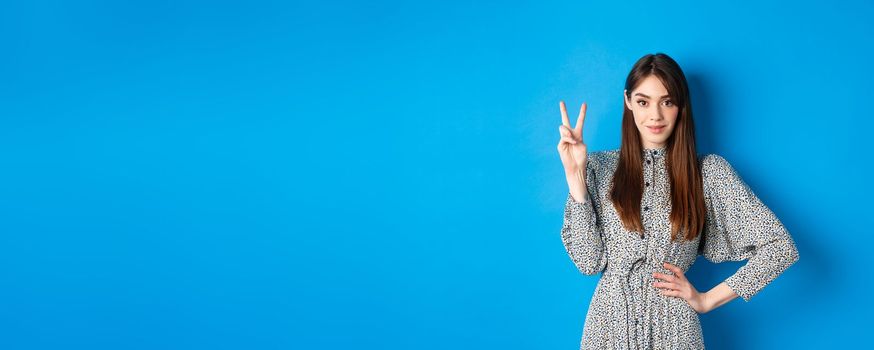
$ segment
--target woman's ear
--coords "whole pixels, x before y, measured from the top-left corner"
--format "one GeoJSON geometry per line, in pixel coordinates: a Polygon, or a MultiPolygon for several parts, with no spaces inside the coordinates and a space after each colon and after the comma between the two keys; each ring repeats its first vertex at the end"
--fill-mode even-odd
{"type": "Polygon", "coordinates": [[[630,101],[628,97],[627,96],[627,89],[624,89],[623,92],[623,100],[627,108],[627,109],[632,110],[630,101]]]}

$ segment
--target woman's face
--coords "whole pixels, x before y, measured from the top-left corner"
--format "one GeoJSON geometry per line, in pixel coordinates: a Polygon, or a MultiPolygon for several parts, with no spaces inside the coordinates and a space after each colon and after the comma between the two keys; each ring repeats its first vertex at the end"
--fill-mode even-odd
{"type": "MultiPolygon", "coordinates": [[[[635,123],[641,136],[641,141],[644,148],[659,148],[664,147],[674,128],[679,109],[668,95],[666,88],[655,75],[648,75],[629,96],[624,94],[625,105],[633,112],[635,123]]],[[[626,94],[627,90],[622,93],[626,94]]]]}

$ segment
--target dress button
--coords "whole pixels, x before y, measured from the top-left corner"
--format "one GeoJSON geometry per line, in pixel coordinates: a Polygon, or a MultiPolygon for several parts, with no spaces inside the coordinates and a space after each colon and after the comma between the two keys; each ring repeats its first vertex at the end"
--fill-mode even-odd
{"type": "Polygon", "coordinates": [[[646,205],[643,209],[644,211],[648,211],[649,209],[648,205],[647,207],[646,205]]]}
{"type": "Polygon", "coordinates": [[[646,160],[647,164],[650,164],[652,162],[650,160],[646,160]]]}
{"type": "Polygon", "coordinates": [[[648,186],[651,184],[648,182],[646,182],[645,185],[648,186]]]}

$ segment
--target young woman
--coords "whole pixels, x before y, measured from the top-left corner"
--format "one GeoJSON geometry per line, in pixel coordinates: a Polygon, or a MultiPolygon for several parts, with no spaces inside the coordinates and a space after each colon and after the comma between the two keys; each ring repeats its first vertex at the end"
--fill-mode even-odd
{"type": "Polygon", "coordinates": [[[686,79],[678,64],[666,54],[647,54],[636,62],[626,80],[620,149],[589,153],[582,138],[586,104],[582,104],[576,126],[571,128],[564,102],[560,102],[562,118],[558,148],[570,191],[566,201],[561,238],[571,259],[583,274],[592,275],[603,272],[598,282],[585,319],[581,349],[703,349],[704,345],[698,314],[708,312],[739,296],[747,301],[799,259],[795,243],[779,219],[752,191],[725,158],[715,154],[697,155],[693,119],[686,79]],[[749,260],[737,272],[709,291],[701,294],[684,275],[699,254],[712,262],[749,260]]]}

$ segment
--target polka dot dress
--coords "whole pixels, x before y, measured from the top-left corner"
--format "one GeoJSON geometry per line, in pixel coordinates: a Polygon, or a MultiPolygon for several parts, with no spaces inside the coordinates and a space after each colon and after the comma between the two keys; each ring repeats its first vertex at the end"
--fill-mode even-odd
{"type": "MultiPolygon", "coordinates": [[[[682,298],[665,296],[652,283],[656,280],[652,275],[654,271],[674,275],[661,264],[667,262],[677,266],[686,273],[699,254],[714,263],[749,260],[738,271],[725,280],[726,284],[746,302],[797,260],[799,256],[794,241],[778,218],[753,192],[724,158],[715,154],[699,155],[703,177],[707,216],[704,231],[691,241],[670,241],[670,185],[665,163],[665,148],[643,149],[644,190],[641,207],[644,235],[625,230],[609,197],[611,182],[619,157],[619,149],[589,153],[586,170],[587,200],[577,203],[569,193],[565,207],[561,238],[568,254],[581,273],[588,275],[601,274],[586,315],[581,343],[581,349],[704,349],[703,336],[697,312],[682,298]]],[[[713,286],[695,286],[703,293],[713,286]]]]}

